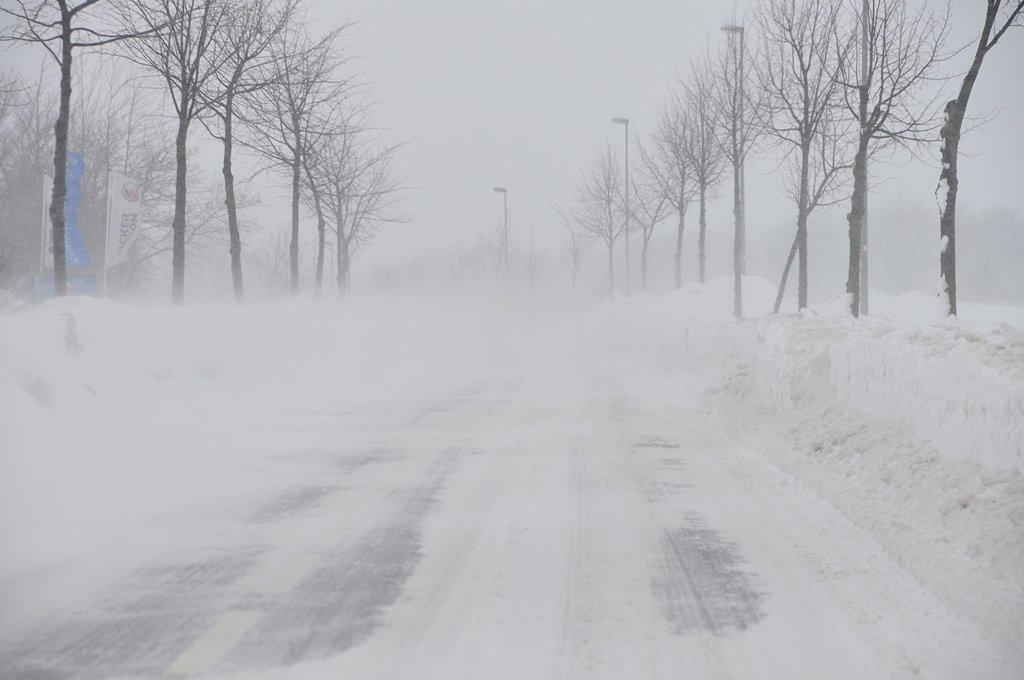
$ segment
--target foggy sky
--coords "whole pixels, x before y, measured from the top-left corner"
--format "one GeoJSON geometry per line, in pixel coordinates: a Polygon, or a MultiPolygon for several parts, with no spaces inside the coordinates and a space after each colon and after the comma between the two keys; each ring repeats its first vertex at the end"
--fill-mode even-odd
{"type": "MultiPolygon", "coordinates": [[[[357,23],[346,36],[352,71],[359,72],[379,110],[374,117],[389,141],[405,141],[394,166],[409,186],[402,210],[413,219],[407,224],[386,226],[360,266],[401,261],[423,250],[443,251],[496,225],[501,217],[501,197],[491,190],[498,185],[507,187],[514,237],[522,243],[534,230],[538,243],[555,249],[561,227],[550,206],[570,202],[584,168],[607,140],[621,159],[624,129],[609,122],[615,115],[629,118],[633,154],[638,138],[645,141],[668,94],[686,74],[691,59],[724,43],[723,22],[747,23],[749,41],[756,41],[747,2],[715,3],[691,0],[519,0],[512,2],[473,0],[308,0],[314,32],[351,20],[357,23]]],[[[978,209],[994,204],[1024,209],[1024,134],[1019,131],[1024,109],[1024,28],[1011,32],[988,56],[968,108],[970,116],[996,115],[982,127],[967,134],[962,144],[960,206],[978,209]]],[[[922,148],[920,160],[901,153],[897,163],[874,163],[872,205],[905,198],[931,205],[938,176],[938,146],[922,148]]],[[[795,213],[772,174],[778,157],[769,149],[752,158],[747,168],[749,230],[793,224],[795,213]]],[[[980,3],[954,0],[952,43],[968,47],[948,68],[949,73],[962,73],[970,59],[983,15],[980,3]]],[[[729,186],[724,185],[709,211],[710,229],[731,229],[729,186]]],[[[39,48],[2,50],[3,60],[31,73],[45,55],[39,48]]],[[[953,97],[960,77],[944,83],[944,99],[953,97]]]]}
{"type": "MultiPolygon", "coordinates": [[[[360,22],[350,37],[360,70],[372,84],[372,95],[381,103],[380,119],[393,139],[409,140],[396,165],[412,187],[406,209],[415,219],[410,225],[385,229],[374,255],[382,260],[421,243],[457,243],[473,230],[486,230],[500,218],[501,202],[491,187],[506,185],[514,226],[522,240],[535,228],[538,242],[554,242],[559,226],[549,204],[569,202],[584,166],[608,139],[621,158],[623,129],[610,123],[612,116],[630,117],[633,140],[646,137],[668,92],[686,72],[690,58],[725,41],[719,27],[734,18],[742,24],[748,4],[676,0],[520,0],[516,2],[384,0],[351,0],[342,4],[322,0],[313,12],[337,24],[347,18],[360,22]]],[[[998,204],[1022,207],[1024,136],[1018,129],[1024,105],[1024,79],[1016,66],[1024,63],[1024,28],[1009,36],[988,55],[969,107],[974,115],[1003,106],[1002,114],[965,138],[961,151],[974,155],[961,160],[961,204],[967,206],[998,204]]],[[[902,155],[898,165],[875,165],[874,180],[887,180],[872,194],[876,201],[905,195],[931,202],[938,176],[938,147],[923,150],[924,163],[902,155]]],[[[793,208],[779,196],[779,183],[770,175],[775,163],[769,151],[752,160],[747,176],[749,228],[793,221],[793,208]]],[[[953,42],[963,45],[977,33],[983,18],[982,5],[955,0],[953,42]]],[[[708,214],[714,226],[731,222],[727,188],[708,214]]],[[[950,68],[960,73],[973,54],[969,49],[950,68]]],[[[956,95],[958,79],[945,83],[946,99],[956,95]]]]}

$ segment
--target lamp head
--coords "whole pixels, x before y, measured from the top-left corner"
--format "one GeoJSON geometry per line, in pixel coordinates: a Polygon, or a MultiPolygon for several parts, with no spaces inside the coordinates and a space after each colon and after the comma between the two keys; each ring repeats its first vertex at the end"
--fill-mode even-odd
{"type": "Polygon", "coordinates": [[[620,117],[615,117],[611,119],[611,122],[618,124],[628,125],[629,121],[629,119],[620,117]]]}

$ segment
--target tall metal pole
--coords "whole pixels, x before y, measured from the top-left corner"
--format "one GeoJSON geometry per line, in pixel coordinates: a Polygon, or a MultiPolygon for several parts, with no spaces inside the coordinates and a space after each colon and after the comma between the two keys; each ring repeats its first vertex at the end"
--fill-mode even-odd
{"type": "Polygon", "coordinates": [[[745,184],[745,155],[746,149],[745,128],[745,27],[733,24],[725,24],[721,30],[730,35],[730,46],[736,47],[732,40],[732,36],[738,34],[739,38],[739,53],[736,64],[737,71],[736,76],[738,91],[738,107],[734,111],[733,125],[738,143],[734,148],[734,153],[739,156],[738,178],[739,190],[739,200],[737,220],[737,233],[738,267],[740,276],[746,275],[745,184]]]}
{"type": "Polygon", "coordinates": [[[503,201],[503,246],[504,264],[506,288],[508,288],[510,280],[509,257],[509,243],[508,220],[507,197],[507,191],[502,191],[503,201]]]}
{"type": "MultiPolygon", "coordinates": [[[[864,206],[864,214],[862,218],[860,261],[859,267],[860,273],[860,313],[866,316],[869,312],[869,281],[868,258],[868,194],[867,187],[865,187],[864,206]]],[[[861,81],[862,87],[867,87],[869,74],[868,57],[869,9],[869,0],[863,0],[862,15],[862,58],[861,81]]]]}
{"type": "Polygon", "coordinates": [[[746,275],[746,257],[745,202],[745,155],[746,151],[745,126],[745,98],[744,43],[745,34],[744,27],[739,26],[739,43],[740,49],[739,60],[740,80],[739,127],[741,146],[740,185],[740,213],[739,217],[740,227],[740,267],[741,275],[746,275]]]}

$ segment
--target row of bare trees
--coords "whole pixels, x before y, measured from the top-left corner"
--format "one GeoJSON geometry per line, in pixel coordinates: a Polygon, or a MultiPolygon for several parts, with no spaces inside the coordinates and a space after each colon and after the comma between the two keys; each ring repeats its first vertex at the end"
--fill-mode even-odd
{"type": "Polygon", "coordinates": [[[119,59],[124,65],[117,70],[137,78],[131,89],[137,92],[147,84],[163,92],[159,101],[173,113],[173,204],[169,233],[172,300],[180,304],[185,298],[186,245],[195,226],[190,224],[192,134],[197,124],[222,146],[223,201],[233,292],[240,302],[245,294],[242,261],[244,187],[240,196],[235,167],[238,147],[243,148],[259,171],[269,171],[290,189],[291,211],[289,246],[290,291],[299,292],[300,223],[305,215],[317,221],[317,252],[314,278],[317,295],[322,290],[328,230],[335,233],[338,291],[347,290],[353,253],[372,238],[378,225],[399,219],[395,208],[400,187],[391,170],[396,147],[385,144],[370,123],[372,109],[354,78],[346,74],[347,57],[342,43],[348,26],[333,29],[320,36],[312,35],[298,0],[40,0],[33,2],[19,0],[16,8],[2,11],[17,20],[4,39],[44,45],[60,67],[60,96],[54,132],[52,222],[57,295],[66,293],[64,241],[64,172],[72,110],[72,57],[79,49],[106,46],[104,59],[119,59]]]}
{"type": "Polygon", "coordinates": [[[698,245],[699,281],[706,280],[706,203],[728,173],[732,179],[734,314],[741,318],[746,231],[744,162],[753,152],[770,153],[776,162],[783,191],[794,203],[796,232],[784,266],[775,306],[778,312],[793,263],[797,263],[797,305],[802,309],[808,304],[808,226],[815,209],[849,201],[848,307],[855,317],[863,310],[861,294],[866,286],[864,222],[866,213],[870,158],[903,150],[922,155],[941,135],[941,275],[950,314],[956,314],[955,244],[956,154],[968,99],[985,55],[1008,30],[1021,22],[1022,1],[989,0],[974,60],[956,99],[941,107],[947,64],[959,52],[948,45],[951,5],[940,11],[904,0],[765,0],[756,7],[748,27],[727,26],[728,40],[716,51],[693,60],[679,91],[670,96],[647,142],[642,143],[630,186],[624,186],[624,172],[610,147],[603,148],[585,172],[572,205],[558,209],[566,226],[566,253],[578,252],[580,242],[601,241],[608,251],[608,289],[614,290],[614,247],[627,231],[642,235],[641,284],[646,287],[648,246],[656,225],[672,214],[676,215],[675,285],[682,285],[683,237],[689,205],[697,199],[700,213],[698,245]]]}

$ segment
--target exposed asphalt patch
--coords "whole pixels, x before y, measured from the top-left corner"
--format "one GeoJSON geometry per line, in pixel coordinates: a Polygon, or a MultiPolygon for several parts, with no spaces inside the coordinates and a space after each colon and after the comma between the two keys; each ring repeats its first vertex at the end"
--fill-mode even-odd
{"type": "Polygon", "coordinates": [[[666,617],[676,633],[708,632],[718,635],[745,630],[763,618],[761,607],[763,595],[754,589],[748,574],[742,570],[737,546],[723,538],[719,533],[705,527],[698,518],[690,518],[684,526],[664,531],[660,537],[661,571],[652,579],[652,588],[656,597],[661,603],[666,617]]]}

